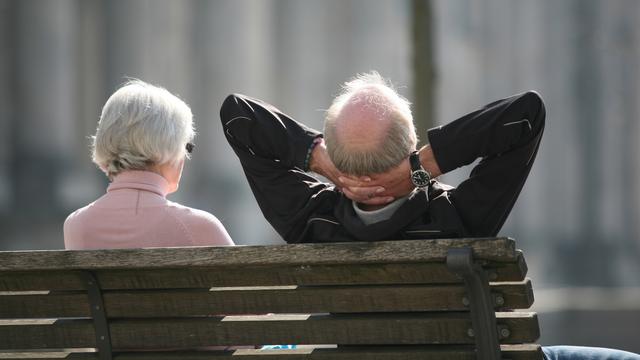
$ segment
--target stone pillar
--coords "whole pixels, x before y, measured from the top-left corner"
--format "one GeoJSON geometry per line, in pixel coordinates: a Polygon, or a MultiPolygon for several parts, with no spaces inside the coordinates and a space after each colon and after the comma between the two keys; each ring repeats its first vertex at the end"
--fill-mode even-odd
{"type": "Polygon", "coordinates": [[[12,154],[12,144],[13,104],[14,100],[11,88],[13,81],[12,70],[13,59],[11,55],[13,52],[13,44],[12,40],[13,26],[12,16],[15,8],[13,2],[6,0],[0,0],[0,225],[8,217],[10,212],[11,196],[12,191],[11,184],[10,162],[12,154]]]}
{"type": "Polygon", "coordinates": [[[61,207],[69,211],[79,208],[94,200],[105,191],[107,179],[97,167],[92,163],[90,152],[91,137],[95,132],[101,109],[109,94],[107,89],[106,32],[106,7],[104,1],[98,0],[82,0],[74,3],[77,19],[75,24],[77,35],[75,39],[75,57],[73,61],[76,75],[73,84],[75,91],[73,106],[74,117],[72,122],[74,138],[70,140],[71,151],[69,164],[62,175],[59,188],[61,207]]]}
{"type": "Polygon", "coordinates": [[[77,36],[75,2],[71,0],[47,1],[26,1],[15,1],[15,25],[12,35],[16,44],[14,58],[15,86],[12,90],[16,99],[12,113],[13,141],[11,172],[14,179],[13,188],[13,212],[31,222],[40,217],[46,218],[59,211],[59,179],[68,167],[68,160],[72,157],[74,141],[79,137],[75,124],[76,115],[75,106],[77,101],[76,84],[77,67],[75,47],[77,36]]]}

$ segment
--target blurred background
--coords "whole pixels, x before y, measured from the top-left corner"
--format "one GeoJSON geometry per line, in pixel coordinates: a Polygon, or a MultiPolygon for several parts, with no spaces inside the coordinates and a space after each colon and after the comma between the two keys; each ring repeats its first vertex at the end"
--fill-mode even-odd
{"type": "MultiPolygon", "coordinates": [[[[192,105],[198,134],[193,159],[186,164],[180,190],[169,199],[212,212],[222,221],[237,244],[270,244],[282,241],[261,216],[236,159],[222,135],[217,111],[227,93],[238,92],[265,99],[304,123],[320,129],[324,112],[342,82],[359,72],[376,70],[391,80],[414,105],[414,114],[420,130],[443,124],[494,99],[530,89],[540,91],[547,104],[547,125],[540,153],[525,188],[501,234],[515,238],[527,257],[542,328],[541,344],[569,344],[614,347],[640,352],[640,142],[640,1],[630,0],[436,0],[432,1],[344,0],[192,0],[0,0],[0,250],[33,249],[58,249],[63,247],[62,224],[67,214],[104,194],[108,179],[90,162],[89,145],[104,101],[130,76],[166,87],[192,105]]],[[[443,179],[455,185],[470,171],[461,168],[443,179]]]]}

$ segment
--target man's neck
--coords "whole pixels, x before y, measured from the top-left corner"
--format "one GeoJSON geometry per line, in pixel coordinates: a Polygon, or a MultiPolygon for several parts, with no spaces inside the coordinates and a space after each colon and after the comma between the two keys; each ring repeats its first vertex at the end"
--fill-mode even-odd
{"type": "Polygon", "coordinates": [[[367,225],[386,220],[390,219],[398,208],[408,199],[404,197],[395,200],[389,204],[383,205],[369,205],[361,204],[353,202],[352,205],[357,216],[367,225]]]}
{"type": "Polygon", "coordinates": [[[356,206],[365,211],[372,211],[377,210],[383,208],[388,205],[370,205],[362,203],[357,203],[356,206]]]}

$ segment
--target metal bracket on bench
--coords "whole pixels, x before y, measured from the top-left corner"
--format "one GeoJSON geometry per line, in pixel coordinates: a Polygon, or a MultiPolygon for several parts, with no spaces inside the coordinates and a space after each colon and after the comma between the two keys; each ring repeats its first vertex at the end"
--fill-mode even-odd
{"type": "Polygon", "coordinates": [[[102,292],[98,283],[94,275],[88,271],[82,271],[81,274],[88,294],[91,316],[92,316],[95,330],[96,340],[99,358],[101,360],[112,360],[112,348],[109,327],[107,320],[102,296],[102,292]]]}
{"type": "Polygon", "coordinates": [[[501,359],[501,353],[498,338],[498,331],[495,314],[493,297],[490,292],[488,279],[486,274],[480,265],[474,264],[472,250],[471,248],[448,249],[447,260],[447,267],[454,273],[463,279],[470,303],[470,312],[473,330],[468,333],[474,337],[477,349],[477,360],[497,360],[501,359]]]}

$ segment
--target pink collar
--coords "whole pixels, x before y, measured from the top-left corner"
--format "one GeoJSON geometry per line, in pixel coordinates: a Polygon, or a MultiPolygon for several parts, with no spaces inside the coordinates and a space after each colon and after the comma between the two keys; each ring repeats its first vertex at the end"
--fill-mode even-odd
{"type": "Polygon", "coordinates": [[[166,197],[169,185],[166,179],[160,175],[149,171],[145,171],[129,170],[121,173],[116,176],[108,187],[106,192],[123,189],[135,189],[149,191],[157,194],[163,197],[166,197]]]}

